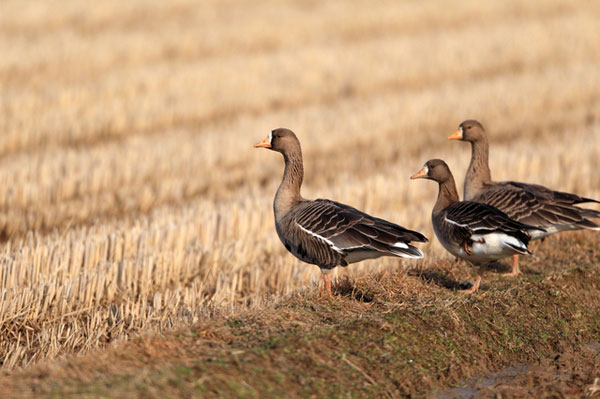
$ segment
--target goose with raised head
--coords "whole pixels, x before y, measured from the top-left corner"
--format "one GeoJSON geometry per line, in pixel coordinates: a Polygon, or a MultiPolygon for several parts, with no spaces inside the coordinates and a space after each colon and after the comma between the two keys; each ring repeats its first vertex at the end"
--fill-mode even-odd
{"type": "Polygon", "coordinates": [[[308,200],[303,198],[300,191],[303,180],[303,161],[300,143],[295,134],[289,129],[274,129],[264,140],[254,145],[258,148],[265,148],[279,152],[283,155],[285,166],[282,181],[275,195],[273,205],[276,231],[285,248],[300,260],[318,266],[322,272],[327,295],[331,298],[331,281],[329,273],[335,267],[383,256],[391,256],[409,258],[423,258],[423,252],[410,242],[427,242],[427,238],[423,235],[382,219],[371,216],[345,204],[325,199],[308,200]]]}
{"type": "Polygon", "coordinates": [[[480,267],[474,284],[469,290],[463,291],[468,293],[477,291],[480,285],[481,277],[486,265],[496,260],[515,254],[531,254],[527,247],[530,237],[528,230],[541,230],[535,227],[523,224],[511,219],[504,213],[490,205],[469,201],[460,201],[458,195],[454,179],[448,166],[443,160],[434,159],[426,162],[420,171],[411,176],[411,180],[422,178],[432,180],[439,184],[439,190],[438,197],[432,212],[432,222],[435,234],[445,249],[453,255],[480,267]]]}
{"type": "MultiPolygon", "coordinates": [[[[577,205],[591,202],[600,203],[596,200],[565,192],[556,191],[540,185],[512,181],[496,182],[492,180],[489,165],[489,148],[488,137],[482,124],[474,120],[466,120],[460,124],[458,129],[448,138],[452,140],[459,140],[471,143],[472,154],[470,164],[467,170],[464,185],[464,200],[474,201],[491,205],[499,209],[515,220],[540,228],[529,232],[533,240],[541,239],[549,235],[563,231],[585,229],[600,230],[600,226],[588,219],[593,218],[600,218],[600,212],[592,209],[585,209],[577,205]]],[[[517,254],[513,256],[512,270],[508,275],[515,276],[520,274],[517,254]]]]}

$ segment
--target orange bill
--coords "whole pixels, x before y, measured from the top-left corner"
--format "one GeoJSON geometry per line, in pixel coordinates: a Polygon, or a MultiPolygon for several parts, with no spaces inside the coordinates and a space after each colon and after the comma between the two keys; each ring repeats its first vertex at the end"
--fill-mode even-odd
{"type": "Polygon", "coordinates": [[[270,137],[268,136],[258,143],[254,144],[254,148],[271,148],[270,137]]]}
{"type": "Polygon", "coordinates": [[[461,140],[463,137],[463,133],[462,129],[457,129],[453,134],[448,137],[448,139],[453,140],[461,140]]]}
{"type": "Polygon", "coordinates": [[[423,167],[421,170],[410,177],[412,179],[424,178],[427,177],[428,172],[427,167],[423,167]]]}

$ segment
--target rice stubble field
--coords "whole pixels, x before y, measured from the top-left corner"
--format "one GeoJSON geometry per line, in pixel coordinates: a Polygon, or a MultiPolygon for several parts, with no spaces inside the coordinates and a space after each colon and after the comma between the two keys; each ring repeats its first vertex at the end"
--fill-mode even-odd
{"type": "MultiPolygon", "coordinates": [[[[448,9],[444,2],[385,2],[374,5],[361,2],[251,2],[207,1],[201,6],[186,0],[164,3],[108,1],[92,5],[78,0],[61,1],[61,6],[8,0],[0,4],[0,279],[0,361],[5,372],[112,345],[142,334],[158,333],[262,309],[298,295],[312,295],[320,278],[318,268],[301,263],[285,251],[274,232],[271,202],[283,170],[280,156],[251,148],[273,128],[284,126],[295,130],[302,144],[305,161],[304,196],[332,198],[426,234],[432,243],[422,246],[428,259],[422,262],[382,258],[335,271],[341,282],[391,272],[416,291],[432,289],[410,273],[436,275],[441,270],[456,281],[470,278],[471,268],[454,264],[434,238],[430,218],[437,187],[407,179],[429,158],[445,158],[461,187],[469,156],[468,146],[445,140],[464,118],[479,118],[487,128],[491,143],[490,162],[494,178],[534,182],[600,199],[600,77],[597,72],[600,59],[600,8],[595,3],[550,1],[541,3],[463,1],[448,9]]],[[[524,269],[539,270],[546,277],[561,271],[559,264],[546,269],[534,258],[523,260],[524,269]]],[[[574,236],[574,241],[597,245],[599,237],[590,232],[574,236]]],[[[532,245],[538,257],[560,241],[532,245]]],[[[496,289],[494,272],[487,289],[496,289]]]]}

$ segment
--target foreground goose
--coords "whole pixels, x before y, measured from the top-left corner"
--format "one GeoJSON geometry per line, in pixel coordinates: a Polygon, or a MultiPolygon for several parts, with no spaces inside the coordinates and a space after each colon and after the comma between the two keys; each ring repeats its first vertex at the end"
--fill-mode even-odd
{"type": "Polygon", "coordinates": [[[443,247],[455,256],[466,260],[473,264],[480,266],[476,280],[471,289],[464,291],[470,293],[478,290],[485,265],[499,259],[515,254],[532,254],[527,248],[530,237],[527,231],[540,229],[520,223],[511,219],[504,213],[491,205],[468,201],[459,201],[454,179],[446,163],[442,160],[436,159],[426,162],[423,168],[410,179],[424,178],[439,182],[439,192],[437,200],[432,212],[432,221],[435,233],[443,247]]]}
{"type": "Polygon", "coordinates": [[[281,128],[272,131],[266,138],[253,146],[270,149],[282,153],[285,163],[283,179],[276,193],[273,204],[276,230],[280,239],[288,251],[302,261],[319,266],[323,274],[327,295],[331,297],[331,281],[328,273],[337,266],[343,266],[366,259],[384,256],[393,256],[409,258],[424,258],[421,250],[410,245],[411,241],[427,242],[426,236],[381,219],[366,214],[348,205],[324,199],[308,200],[302,197],[300,191],[303,179],[303,162],[300,144],[296,136],[291,130],[281,128]]]}
{"type": "MultiPolygon", "coordinates": [[[[600,218],[600,212],[576,206],[588,202],[600,202],[595,200],[568,193],[556,191],[539,185],[509,181],[503,182],[496,182],[492,181],[488,162],[489,148],[487,136],[483,127],[478,121],[468,120],[461,123],[458,129],[448,139],[466,141],[471,143],[472,149],[471,161],[466,174],[464,189],[464,199],[489,204],[499,209],[517,221],[544,229],[530,231],[531,239],[541,239],[548,235],[567,230],[589,229],[600,230],[600,226],[587,218],[600,218]]],[[[514,255],[511,276],[520,274],[518,263],[518,255],[514,255]]]]}

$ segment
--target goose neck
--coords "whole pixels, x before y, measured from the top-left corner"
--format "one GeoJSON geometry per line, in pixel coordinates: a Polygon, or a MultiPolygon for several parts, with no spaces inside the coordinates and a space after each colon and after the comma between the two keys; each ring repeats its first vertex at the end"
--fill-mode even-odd
{"type": "Polygon", "coordinates": [[[467,171],[465,179],[464,200],[472,200],[483,190],[485,186],[491,183],[491,172],[489,168],[489,146],[486,138],[482,138],[482,139],[472,142],[472,154],[470,164],[467,171]]]}
{"type": "Polygon", "coordinates": [[[446,208],[452,204],[459,201],[459,199],[454,179],[451,175],[449,178],[443,182],[439,182],[439,188],[438,197],[432,213],[434,217],[436,216],[446,208]]]}
{"type": "Polygon", "coordinates": [[[284,152],[283,154],[285,165],[282,181],[275,196],[274,205],[274,211],[276,219],[281,218],[291,210],[296,204],[302,200],[301,191],[301,187],[303,180],[303,166],[302,155],[299,148],[295,151],[284,152]]]}

